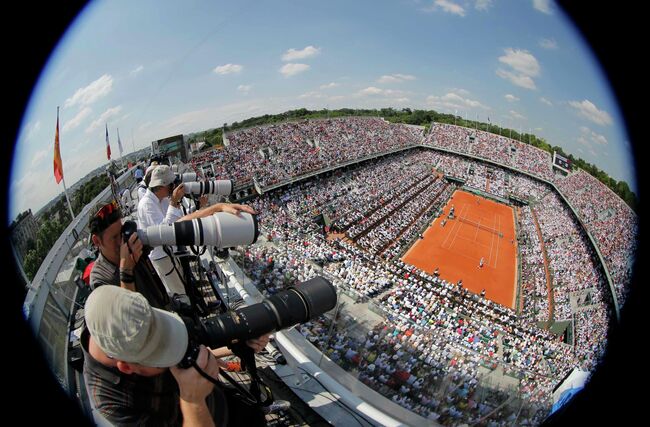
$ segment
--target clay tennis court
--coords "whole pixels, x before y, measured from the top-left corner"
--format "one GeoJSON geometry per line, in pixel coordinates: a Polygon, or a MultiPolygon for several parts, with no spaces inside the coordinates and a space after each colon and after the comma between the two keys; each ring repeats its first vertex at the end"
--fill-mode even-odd
{"type": "Polygon", "coordinates": [[[423,234],[424,238],[417,241],[402,258],[404,262],[413,265],[430,274],[438,267],[441,278],[449,282],[456,283],[462,279],[462,286],[473,292],[478,294],[485,288],[485,297],[507,307],[514,308],[515,298],[517,261],[514,217],[513,208],[464,191],[455,191],[442,213],[427,229],[423,234]],[[446,224],[441,227],[441,222],[446,219],[452,205],[455,209],[455,219],[447,219],[446,224]],[[478,266],[483,258],[483,267],[478,266]]]}

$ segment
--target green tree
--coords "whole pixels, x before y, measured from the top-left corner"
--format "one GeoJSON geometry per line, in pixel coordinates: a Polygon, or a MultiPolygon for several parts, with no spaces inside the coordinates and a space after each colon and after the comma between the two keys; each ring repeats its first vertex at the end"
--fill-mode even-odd
{"type": "Polygon", "coordinates": [[[36,249],[32,249],[27,252],[23,263],[23,267],[27,276],[30,281],[34,278],[44,258],[39,257],[37,253],[36,249]]]}

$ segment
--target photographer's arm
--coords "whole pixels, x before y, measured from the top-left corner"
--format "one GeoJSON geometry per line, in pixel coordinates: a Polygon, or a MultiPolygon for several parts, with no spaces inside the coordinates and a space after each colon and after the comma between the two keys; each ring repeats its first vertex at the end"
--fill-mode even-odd
{"type": "MultiPolygon", "coordinates": [[[[179,385],[180,395],[180,406],[183,417],[183,426],[214,426],[214,421],[206,403],[206,397],[212,392],[214,385],[202,376],[199,373],[195,368],[183,369],[176,367],[169,368],[179,385]]],[[[216,359],[212,357],[205,347],[202,345],[196,362],[200,369],[214,378],[218,378],[219,370],[216,359]]]]}
{"type": "MultiPolygon", "coordinates": [[[[254,339],[250,339],[246,341],[246,344],[257,353],[261,351],[265,348],[269,341],[271,333],[269,333],[254,339]]],[[[233,352],[229,348],[225,347],[221,347],[216,349],[210,349],[210,352],[218,359],[229,356],[233,355],[233,352]]]]}
{"type": "Polygon", "coordinates": [[[239,204],[221,203],[216,204],[199,210],[184,216],[177,220],[182,221],[195,219],[209,216],[215,213],[220,212],[227,212],[236,215],[240,212],[247,212],[253,214],[257,213],[252,207],[244,205],[239,204]]]}

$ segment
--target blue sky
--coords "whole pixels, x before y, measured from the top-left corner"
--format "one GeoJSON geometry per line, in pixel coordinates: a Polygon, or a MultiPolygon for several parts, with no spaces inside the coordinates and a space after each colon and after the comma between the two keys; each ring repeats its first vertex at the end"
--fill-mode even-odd
{"type": "Polygon", "coordinates": [[[620,112],[606,80],[581,36],[553,3],[546,0],[422,0],[314,1],[310,0],[242,1],[97,1],[90,4],[65,34],[42,73],[23,120],[12,171],[10,219],[30,207],[35,212],[64,189],[54,181],[52,162],[56,109],[60,105],[61,153],[67,186],[106,162],[105,127],[108,122],[113,159],[118,157],[117,127],[125,153],[150,145],[150,141],[179,133],[200,131],[250,117],[297,108],[389,107],[433,109],[457,114],[534,133],[636,187],[628,139],[620,112]]]}

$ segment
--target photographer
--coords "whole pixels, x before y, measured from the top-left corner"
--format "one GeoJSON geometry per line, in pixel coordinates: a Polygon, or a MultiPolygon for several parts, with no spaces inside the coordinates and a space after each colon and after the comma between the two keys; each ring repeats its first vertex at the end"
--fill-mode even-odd
{"type": "MultiPolygon", "coordinates": [[[[180,202],[184,195],[184,186],[180,185],[174,188],[175,175],[170,167],[166,165],[159,165],[151,173],[151,178],[148,189],[138,206],[138,222],[139,228],[145,228],[151,226],[204,217],[217,212],[228,212],[236,215],[240,212],[256,213],[253,209],[245,205],[219,203],[184,216],[180,206],[180,202]]],[[[170,294],[185,294],[185,290],[178,274],[174,267],[172,260],[165,252],[163,247],[155,247],[149,256],[154,267],[165,284],[170,294]]]]}
{"type": "Polygon", "coordinates": [[[157,161],[154,165],[153,162],[146,170],[143,179],[138,184],[137,188],[138,196],[138,200],[141,201],[147,191],[151,177],[151,174],[157,165],[157,161]]]}
{"type": "Polygon", "coordinates": [[[128,242],[123,242],[121,233],[122,223],[122,214],[116,202],[114,202],[99,207],[94,215],[90,218],[89,225],[92,242],[99,250],[99,254],[93,266],[90,276],[90,285],[92,289],[105,285],[114,285],[138,292],[145,296],[152,306],[158,308],[167,308],[170,301],[164,286],[149,259],[141,259],[143,247],[136,234],[132,235],[128,242]]]}
{"type": "MultiPolygon", "coordinates": [[[[230,424],[240,423],[248,414],[235,410],[228,402],[222,390],[206,379],[193,367],[186,369],[175,367],[182,360],[188,345],[188,335],[184,323],[177,314],[153,308],[141,294],[112,286],[102,286],[91,293],[84,308],[86,325],[81,338],[84,355],[84,378],[89,395],[98,411],[110,422],[116,425],[197,426],[225,426],[228,422],[228,407],[233,408],[233,414],[237,416],[230,424]]],[[[219,367],[226,365],[219,360],[220,352],[201,347],[195,365],[206,374],[216,379],[219,374],[219,367]]],[[[269,341],[267,336],[248,344],[258,352],[269,341]]]]}

